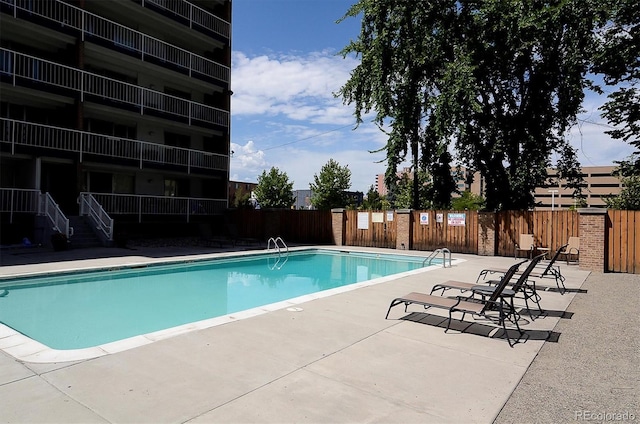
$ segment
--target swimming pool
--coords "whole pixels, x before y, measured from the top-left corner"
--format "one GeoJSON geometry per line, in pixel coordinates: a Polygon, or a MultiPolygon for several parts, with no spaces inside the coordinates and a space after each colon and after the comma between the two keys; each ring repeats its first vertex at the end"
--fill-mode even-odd
{"type": "Polygon", "coordinates": [[[244,311],[268,310],[295,304],[323,293],[330,294],[358,283],[370,283],[387,276],[423,269],[423,257],[373,254],[324,250],[293,251],[288,257],[263,254],[216,259],[189,263],[155,265],[146,267],[113,269],[89,272],[78,272],[0,281],[0,322],[48,348],[56,350],[83,349],[187,326],[201,328],[213,325],[216,319],[240,314],[244,311]]]}

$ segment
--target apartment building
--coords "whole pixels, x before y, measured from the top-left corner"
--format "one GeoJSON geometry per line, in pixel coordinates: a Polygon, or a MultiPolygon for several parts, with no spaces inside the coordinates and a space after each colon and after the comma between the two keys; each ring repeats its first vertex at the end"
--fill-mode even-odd
{"type": "Polygon", "coordinates": [[[231,0],[0,0],[0,188],[3,223],[7,224],[7,214],[35,213],[47,216],[56,230],[71,236],[73,231],[65,227],[64,219],[81,215],[94,219],[96,227],[113,229],[112,223],[156,220],[188,222],[222,213],[228,206],[230,127],[231,0]]]}

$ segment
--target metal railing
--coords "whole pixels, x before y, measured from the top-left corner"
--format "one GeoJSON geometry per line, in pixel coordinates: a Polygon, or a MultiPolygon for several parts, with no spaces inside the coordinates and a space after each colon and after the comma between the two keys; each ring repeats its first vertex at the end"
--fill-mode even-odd
{"type": "Polygon", "coordinates": [[[22,213],[39,214],[41,207],[40,196],[41,194],[39,190],[33,189],[0,188],[0,212],[9,213],[10,223],[13,223],[13,217],[14,213],[22,213]]]}
{"type": "Polygon", "coordinates": [[[446,247],[444,248],[439,248],[433,251],[423,262],[423,266],[427,265],[427,267],[431,265],[433,260],[438,254],[442,254],[442,264],[445,269],[447,267],[446,263],[447,255],[449,260],[449,267],[453,266],[452,265],[451,251],[446,247]]]}
{"type": "Polygon", "coordinates": [[[10,213],[10,223],[13,223],[13,217],[14,213],[27,213],[37,215],[43,215],[48,217],[54,230],[63,234],[69,239],[73,234],[73,229],[69,224],[69,220],[60,209],[49,193],[42,193],[36,189],[0,188],[0,212],[6,213],[10,213]]]}
{"type": "Polygon", "coordinates": [[[189,22],[189,27],[192,28],[194,24],[198,25],[228,39],[230,32],[230,23],[191,3],[184,0],[135,0],[133,1],[140,2],[144,7],[145,3],[150,3],[156,6],[173,13],[185,19],[189,22]]]}
{"type": "Polygon", "coordinates": [[[41,202],[41,210],[42,214],[48,217],[52,224],[54,230],[63,234],[69,239],[73,234],[73,228],[69,224],[69,220],[60,209],[57,203],[53,199],[48,192],[41,194],[40,198],[41,202]]]}
{"type": "Polygon", "coordinates": [[[227,206],[227,201],[220,199],[164,196],[141,195],[125,194],[95,193],[83,193],[80,195],[91,194],[109,215],[137,215],[140,223],[143,216],[156,215],[163,215],[184,216],[188,223],[191,216],[199,216],[214,215],[223,213],[227,206]]]}
{"type": "Polygon", "coordinates": [[[2,48],[0,52],[0,73],[4,73],[12,76],[12,83],[16,86],[16,79],[19,78],[79,92],[83,102],[86,94],[110,100],[115,103],[127,104],[136,107],[143,115],[146,108],[184,118],[191,125],[193,121],[200,121],[225,127],[229,127],[229,112],[185,99],[102,76],[2,48]]]}
{"type": "Polygon", "coordinates": [[[11,144],[11,154],[15,153],[16,145],[27,146],[78,153],[80,162],[84,161],[84,156],[88,154],[116,158],[136,160],[141,170],[145,164],[163,164],[184,167],[187,173],[191,173],[192,169],[197,168],[227,171],[229,163],[229,157],[224,155],[136,140],[99,134],[4,118],[0,118],[0,143],[11,144]]]}
{"type": "Polygon", "coordinates": [[[90,217],[90,218],[98,230],[102,232],[109,241],[113,241],[113,235],[114,221],[103,208],[91,193],[81,193],[80,198],[80,215],[90,217]]]}
{"type": "Polygon", "coordinates": [[[221,64],[135,30],[58,0],[49,1],[17,0],[0,0],[0,3],[9,5],[13,8],[15,17],[17,10],[25,11],[32,15],[46,18],[54,22],[60,23],[62,28],[70,27],[81,32],[83,41],[87,35],[95,37],[111,42],[119,48],[125,48],[139,53],[142,60],[147,56],[157,59],[162,63],[167,63],[180,68],[187,72],[190,77],[195,73],[227,83],[230,81],[230,68],[221,64]]]}

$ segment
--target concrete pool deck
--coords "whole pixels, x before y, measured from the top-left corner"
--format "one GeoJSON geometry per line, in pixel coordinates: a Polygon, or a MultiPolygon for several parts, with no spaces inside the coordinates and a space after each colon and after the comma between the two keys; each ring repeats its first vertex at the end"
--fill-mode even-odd
{"type": "MultiPolygon", "coordinates": [[[[414,291],[428,292],[433,284],[451,279],[473,282],[481,268],[511,266],[513,258],[453,254],[464,261],[451,268],[441,268],[299,304],[301,311],[277,310],[254,317],[180,335],[110,355],[80,361],[40,364],[18,361],[4,352],[0,353],[0,422],[209,422],[242,423],[265,422],[385,422],[422,423],[559,422],[576,421],[576,411],[638,414],[638,313],[636,304],[640,285],[638,275],[590,274],[565,264],[560,266],[572,293],[542,292],[542,305],[548,313],[532,322],[525,313],[520,324],[530,338],[511,349],[504,339],[486,337],[489,328],[480,321],[445,334],[442,325],[444,311],[423,312],[414,306],[407,315],[400,306],[391,311],[390,320],[383,319],[392,298],[414,291]],[[578,370],[597,380],[594,389],[578,380],[578,370]],[[549,408],[549,402],[556,408],[545,416],[541,411],[549,408]],[[584,343],[585,332],[596,336],[584,343]],[[570,380],[562,373],[571,368],[570,380]],[[580,387],[565,387],[577,381],[580,387]],[[588,293],[575,293],[582,287],[588,293]]],[[[165,248],[136,249],[89,249],[82,251],[28,253],[23,256],[2,254],[1,275],[164,261],[175,256],[205,255],[213,249],[165,248]]],[[[386,249],[353,249],[389,253],[386,249]]],[[[539,283],[555,287],[550,278],[539,283]]],[[[424,256],[426,252],[406,252],[424,256]]]]}

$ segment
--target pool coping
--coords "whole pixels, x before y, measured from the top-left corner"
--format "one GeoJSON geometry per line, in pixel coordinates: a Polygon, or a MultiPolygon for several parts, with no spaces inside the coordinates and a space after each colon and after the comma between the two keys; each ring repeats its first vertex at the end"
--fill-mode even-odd
{"type": "MultiPolygon", "coordinates": [[[[303,311],[298,305],[317,299],[323,298],[350,291],[391,281],[408,276],[424,273],[440,268],[440,263],[413,270],[317,292],[221,316],[193,322],[88,348],[63,350],[53,349],[5,325],[0,322],[0,350],[20,361],[34,363],[48,363],[67,362],[91,359],[136,348],[179,335],[241,320],[278,310],[287,309],[293,312],[303,311]]],[[[128,268],[185,263],[194,263],[214,259],[255,256],[261,256],[269,253],[262,250],[257,251],[231,252],[189,255],[159,260],[150,258],[146,261],[130,263],[123,265],[100,265],[69,269],[26,272],[0,276],[0,283],[4,280],[16,278],[41,277],[48,275],[128,268]]],[[[315,246],[301,246],[288,249],[293,252],[308,250],[324,250],[370,254],[381,256],[405,256],[425,258],[424,252],[404,251],[387,255],[352,247],[315,246]]],[[[456,265],[465,261],[465,259],[452,259],[451,264],[456,265]]]]}

